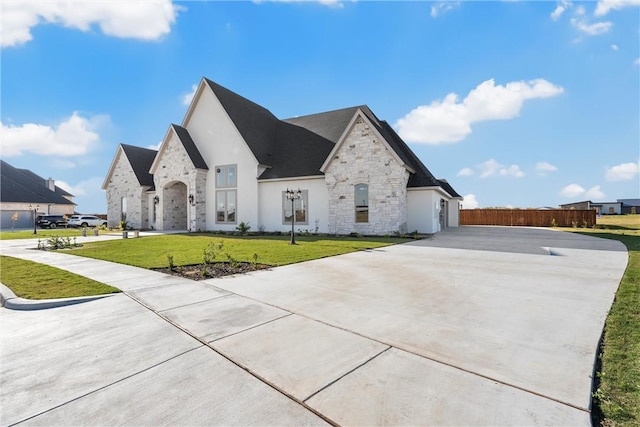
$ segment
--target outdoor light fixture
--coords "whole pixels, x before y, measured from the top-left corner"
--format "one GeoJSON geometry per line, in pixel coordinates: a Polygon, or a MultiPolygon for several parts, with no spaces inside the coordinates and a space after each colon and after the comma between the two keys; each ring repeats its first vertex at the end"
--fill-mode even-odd
{"type": "Polygon", "coordinates": [[[295,201],[301,198],[302,193],[300,189],[296,191],[287,189],[285,193],[288,200],[291,200],[292,212],[292,223],[291,236],[290,245],[296,245],[295,238],[295,233],[294,229],[295,221],[295,201]]]}
{"type": "Polygon", "coordinates": [[[195,199],[193,194],[189,194],[188,198],[189,202],[191,205],[195,205],[194,200],[195,199]]]}
{"type": "Polygon", "coordinates": [[[153,200],[154,200],[154,204],[156,205],[159,204],[159,196],[156,195],[153,200]]]}
{"type": "Polygon", "coordinates": [[[37,233],[36,224],[37,212],[39,209],[39,203],[34,209],[30,203],[29,207],[29,210],[33,210],[34,214],[33,222],[34,226],[33,233],[35,236],[37,233]]]}

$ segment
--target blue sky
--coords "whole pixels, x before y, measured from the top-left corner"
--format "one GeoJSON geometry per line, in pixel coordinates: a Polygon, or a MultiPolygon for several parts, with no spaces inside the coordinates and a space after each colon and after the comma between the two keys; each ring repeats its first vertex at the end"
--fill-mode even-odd
{"type": "Polygon", "coordinates": [[[464,198],[463,207],[542,207],[583,200],[604,201],[640,197],[640,0],[604,0],[588,2],[505,1],[487,2],[397,2],[337,1],[183,2],[164,0],[91,2],[8,0],[2,1],[1,82],[2,160],[56,180],[59,185],[76,195],[77,212],[106,213],[106,200],[101,185],[119,143],[149,147],[158,146],[171,123],[181,123],[194,86],[204,76],[264,106],[281,119],[367,103],[379,118],[389,122],[437,177],[447,179],[464,198]]]}

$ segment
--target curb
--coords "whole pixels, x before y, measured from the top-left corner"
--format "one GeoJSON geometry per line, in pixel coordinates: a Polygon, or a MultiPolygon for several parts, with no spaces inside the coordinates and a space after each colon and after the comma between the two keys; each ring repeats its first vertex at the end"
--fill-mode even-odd
{"type": "Polygon", "coordinates": [[[78,297],[55,299],[34,300],[17,297],[8,287],[1,283],[0,284],[0,304],[5,308],[15,310],[39,310],[60,307],[82,303],[112,296],[118,294],[109,294],[93,296],[78,297]]]}

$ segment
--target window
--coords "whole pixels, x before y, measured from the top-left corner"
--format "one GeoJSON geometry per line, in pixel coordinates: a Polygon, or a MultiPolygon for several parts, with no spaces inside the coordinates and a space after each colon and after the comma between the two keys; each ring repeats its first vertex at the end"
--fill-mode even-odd
{"type": "MultiPolygon", "coordinates": [[[[301,190],[301,198],[294,200],[295,220],[295,224],[308,224],[308,190],[301,190]]],[[[291,224],[292,218],[292,203],[290,199],[287,199],[285,190],[282,193],[282,199],[283,213],[282,218],[283,224],[291,224]]]]}
{"type": "Polygon", "coordinates": [[[216,223],[236,223],[236,190],[227,190],[225,191],[216,191],[216,223]]]}
{"type": "Polygon", "coordinates": [[[368,184],[356,184],[355,187],[355,213],[356,223],[367,223],[369,219],[369,205],[368,184]]]}
{"type": "Polygon", "coordinates": [[[121,215],[126,215],[127,211],[127,199],[126,197],[122,197],[121,200],[121,215]]]}
{"type": "Polygon", "coordinates": [[[237,186],[236,181],[236,165],[228,165],[224,166],[216,166],[216,188],[232,188],[237,186]]]}
{"type": "Polygon", "coordinates": [[[226,188],[229,190],[216,190],[216,223],[236,223],[236,217],[237,195],[235,187],[237,186],[237,165],[226,165],[222,166],[216,166],[216,188],[226,188]]]}

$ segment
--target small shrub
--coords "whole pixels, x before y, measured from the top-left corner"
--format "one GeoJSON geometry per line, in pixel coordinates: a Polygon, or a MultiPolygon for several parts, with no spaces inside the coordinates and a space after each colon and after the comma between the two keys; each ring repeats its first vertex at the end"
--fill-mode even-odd
{"type": "Polygon", "coordinates": [[[253,266],[255,267],[257,266],[257,262],[259,257],[257,253],[254,253],[253,256],[253,266]]]}
{"type": "Polygon", "coordinates": [[[240,222],[236,228],[237,231],[242,235],[246,235],[246,234],[251,228],[248,222],[247,223],[243,222],[240,222]]]}
{"type": "Polygon", "coordinates": [[[175,267],[174,260],[174,256],[171,254],[167,254],[166,257],[167,257],[168,267],[170,271],[174,271],[175,267]]]}
{"type": "Polygon", "coordinates": [[[121,219],[119,223],[120,229],[125,230],[127,229],[128,225],[128,223],[126,213],[122,213],[121,215],[121,219]]]}
{"type": "Polygon", "coordinates": [[[558,227],[558,224],[555,218],[552,218],[551,221],[551,227],[558,227]]]}

